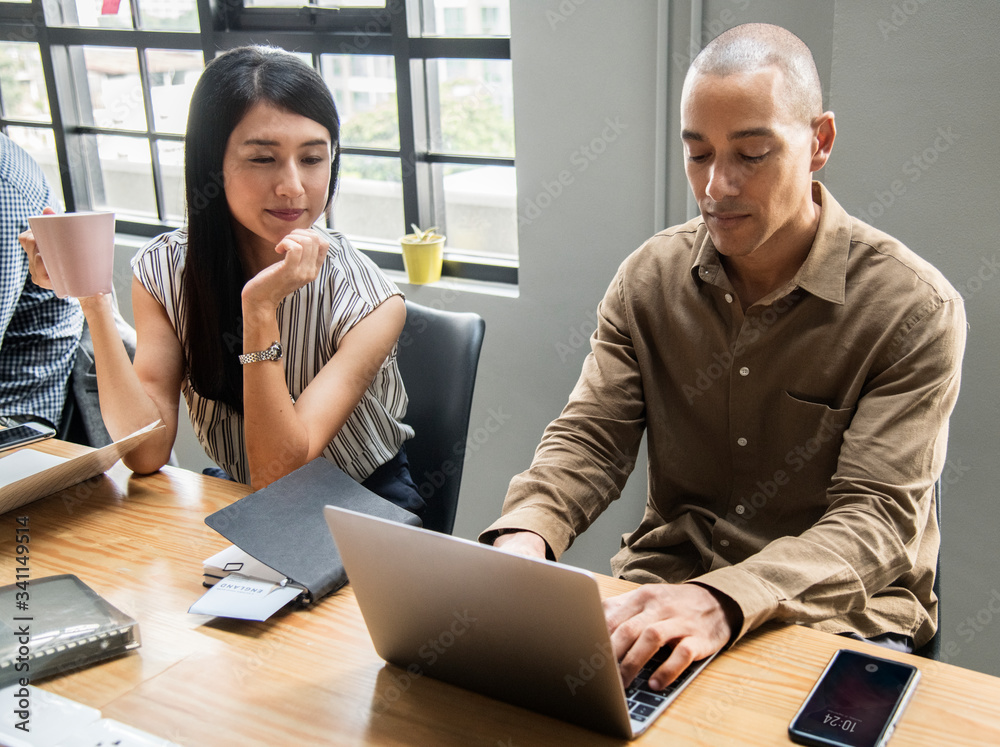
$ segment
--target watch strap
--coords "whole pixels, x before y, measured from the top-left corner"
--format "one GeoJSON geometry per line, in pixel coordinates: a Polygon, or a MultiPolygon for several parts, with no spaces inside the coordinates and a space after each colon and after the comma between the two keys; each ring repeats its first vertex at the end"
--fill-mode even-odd
{"type": "Polygon", "coordinates": [[[279,360],[282,356],[282,349],[279,341],[274,341],[269,347],[263,350],[239,355],[239,363],[242,365],[258,362],[279,360]]]}

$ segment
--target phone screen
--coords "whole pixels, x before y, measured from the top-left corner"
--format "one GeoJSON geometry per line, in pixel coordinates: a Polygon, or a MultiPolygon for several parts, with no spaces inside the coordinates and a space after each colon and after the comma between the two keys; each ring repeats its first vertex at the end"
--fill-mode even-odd
{"type": "Polygon", "coordinates": [[[902,710],[919,677],[919,671],[913,666],[871,656],[848,650],[840,650],[835,655],[792,723],[789,734],[794,741],[819,745],[842,745],[846,747],[878,747],[891,732],[889,728],[898,712],[902,710]]]}
{"type": "Polygon", "coordinates": [[[55,435],[55,431],[45,426],[23,424],[0,430],[0,450],[2,450],[41,440],[55,435]]]}

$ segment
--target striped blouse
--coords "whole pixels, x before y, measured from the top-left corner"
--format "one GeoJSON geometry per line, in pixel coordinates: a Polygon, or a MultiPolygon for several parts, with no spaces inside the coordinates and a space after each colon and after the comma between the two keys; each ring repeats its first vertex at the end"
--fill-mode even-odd
{"type": "MultiPolygon", "coordinates": [[[[326,259],[317,280],[283,299],[277,311],[286,380],[291,394],[295,400],[334,354],[346,333],[384,300],[401,293],[369,259],[355,249],[344,236],[314,227],[331,241],[326,259]]],[[[343,427],[322,454],[359,482],[396,455],[403,442],[413,436],[413,429],[399,421],[406,411],[407,397],[398,368],[395,347],[343,427]]],[[[238,481],[249,484],[250,478],[244,436],[243,415],[222,402],[199,396],[186,376],[182,388],[195,434],[211,459],[238,481]]],[[[184,317],[185,309],[181,297],[187,238],[185,227],[158,237],[138,251],[131,264],[138,280],[164,308],[181,343],[186,348],[184,317]]]]}

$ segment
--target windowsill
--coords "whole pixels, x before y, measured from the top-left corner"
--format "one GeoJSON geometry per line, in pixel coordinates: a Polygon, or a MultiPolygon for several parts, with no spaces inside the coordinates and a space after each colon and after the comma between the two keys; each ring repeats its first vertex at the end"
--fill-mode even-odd
{"type": "MultiPolygon", "coordinates": [[[[418,288],[426,288],[438,292],[448,292],[473,293],[506,298],[519,298],[519,287],[514,284],[444,276],[439,282],[423,285],[411,285],[408,281],[405,271],[380,268],[387,277],[399,286],[405,295],[413,295],[418,288]]],[[[140,248],[152,239],[147,237],[121,233],[115,233],[115,246],[130,250],[129,259],[140,248]]]]}
{"type": "Polygon", "coordinates": [[[408,296],[413,296],[416,289],[426,288],[436,292],[445,292],[452,291],[462,293],[475,293],[497,297],[510,298],[519,298],[519,290],[517,286],[510,284],[449,277],[444,277],[439,281],[429,284],[411,285],[408,281],[406,272],[383,269],[384,274],[391,280],[398,285],[403,293],[408,296]]]}

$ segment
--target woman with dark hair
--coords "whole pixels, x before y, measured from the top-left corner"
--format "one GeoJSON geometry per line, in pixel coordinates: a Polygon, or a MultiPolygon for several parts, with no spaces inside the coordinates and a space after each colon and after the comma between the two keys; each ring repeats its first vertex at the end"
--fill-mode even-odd
{"type": "MultiPolygon", "coordinates": [[[[133,259],[133,311],[139,338],[134,363],[130,363],[113,324],[109,296],[80,299],[94,339],[102,415],[112,437],[120,438],[159,418],[167,425],[164,435],[144,442],[124,459],[138,474],[156,471],[167,462],[177,433],[179,391],[184,395],[195,432],[208,454],[228,475],[257,489],[322,455],[374,491],[419,514],[424,505],[409,474],[403,444],[413,430],[400,422],[407,400],[395,358],[396,343],[406,315],[399,289],[343,237],[313,224],[330,208],[339,166],[339,119],[329,89],[315,70],[288,52],[266,47],[242,47],[221,55],[208,64],[191,98],[185,148],[187,226],[150,241],[133,259]]],[[[21,237],[32,261],[33,278],[49,284],[29,233],[21,237]]]]}

